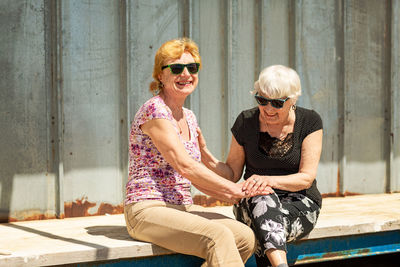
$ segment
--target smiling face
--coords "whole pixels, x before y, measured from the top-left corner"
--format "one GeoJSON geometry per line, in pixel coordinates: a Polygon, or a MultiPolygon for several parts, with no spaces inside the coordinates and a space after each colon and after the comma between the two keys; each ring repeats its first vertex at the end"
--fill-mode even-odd
{"type": "MultiPolygon", "coordinates": [[[[291,107],[295,104],[295,100],[292,99],[288,99],[284,104],[282,108],[274,108],[269,102],[268,104],[264,106],[258,105],[258,106],[260,113],[260,120],[262,123],[273,124],[278,124],[285,123],[288,119],[290,111],[292,110],[291,107]]],[[[267,98],[269,98],[269,97],[259,92],[259,94],[267,98]]],[[[287,97],[283,98],[284,99],[287,97]]]]}
{"type": "Polygon", "coordinates": [[[285,66],[279,65],[273,65],[262,70],[257,81],[254,83],[254,93],[269,99],[284,99],[289,98],[284,104],[282,108],[275,108],[269,103],[264,106],[258,105],[260,113],[260,120],[262,123],[273,124],[286,124],[289,120],[289,116],[294,114],[292,107],[295,105],[298,98],[301,94],[301,88],[300,79],[296,71],[285,66]]]}
{"type": "MultiPolygon", "coordinates": [[[[169,97],[181,98],[185,98],[194,91],[197,86],[198,82],[198,73],[194,74],[189,73],[188,69],[185,67],[182,73],[176,75],[171,72],[170,68],[165,68],[159,76],[159,79],[163,85],[163,94],[169,97]]],[[[178,59],[172,60],[168,60],[164,65],[174,64],[178,64],[177,63],[181,64],[196,63],[193,57],[190,53],[186,52],[178,59]]]]}

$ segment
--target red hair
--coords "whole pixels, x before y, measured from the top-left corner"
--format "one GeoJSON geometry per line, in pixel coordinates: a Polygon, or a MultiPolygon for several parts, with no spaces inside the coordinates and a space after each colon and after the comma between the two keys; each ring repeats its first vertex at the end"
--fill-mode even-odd
{"type": "Polygon", "coordinates": [[[201,67],[201,60],[199,52],[199,48],[195,42],[188,38],[178,38],[180,39],[175,39],[165,42],[157,51],[155,56],[153,72],[152,76],[154,80],[150,84],[150,90],[153,95],[157,95],[162,89],[162,84],[159,79],[159,76],[162,71],[160,67],[164,66],[166,61],[179,59],[182,55],[182,54],[186,52],[190,53],[193,57],[196,63],[200,63],[200,69],[201,67]]]}

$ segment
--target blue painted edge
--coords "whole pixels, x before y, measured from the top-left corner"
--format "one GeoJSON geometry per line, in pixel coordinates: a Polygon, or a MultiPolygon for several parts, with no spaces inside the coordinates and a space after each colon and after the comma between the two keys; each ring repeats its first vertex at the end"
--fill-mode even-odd
{"type": "MultiPolygon", "coordinates": [[[[376,255],[388,253],[400,253],[400,228],[399,230],[375,233],[317,239],[306,240],[288,244],[288,260],[289,264],[295,264],[318,262],[376,255]]],[[[171,267],[169,266],[189,267],[200,266],[204,260],[198,257],[180,254],[174,254],[170,255],[166,255],[142,258],[134,258],[100,262],[82,263],[77,266],[117,267],[129,266],[142,267],[171,267]]],[[[253,255],[246,264],[246,267],[256,267],[255,257],[253,255]]]]}
{"type": "Polygon", "coordinates": [[[400,230],[391,231],[357,235],[333,237],[329,238],[305,240],[306,241],[300,241],[293,244],[288,244],[288,259],[289,263],[305,263],[318,262],[330,260],[343,259],[358,257],[369,256],[388,253],[393,253],[400,252],[400,230]]]}

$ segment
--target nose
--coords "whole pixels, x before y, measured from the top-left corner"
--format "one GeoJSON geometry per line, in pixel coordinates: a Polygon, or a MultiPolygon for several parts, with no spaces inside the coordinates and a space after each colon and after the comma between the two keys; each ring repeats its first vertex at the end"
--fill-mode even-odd
{"type": "Polygon", "coordinates": [[[187,67],[184,67],[183,72],[182,71],[181,75],[186,76],[190,76],[191,75],[190,72],[189,72],[187,67]]]}
{"type": "Polygon", "coordinates": [[[269,111],[276,109],[272,106],[271,102],[268,102],[267,105],[262,106],[264,110],[269,111]]]}

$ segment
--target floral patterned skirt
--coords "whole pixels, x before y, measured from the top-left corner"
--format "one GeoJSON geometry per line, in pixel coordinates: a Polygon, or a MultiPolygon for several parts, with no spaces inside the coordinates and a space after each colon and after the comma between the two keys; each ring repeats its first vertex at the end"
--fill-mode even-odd
{"type": "Polygon", "coordinates": [[[234,205],[234,212],[236,219],[246,224],[253,229],[258,242],[256,252],[256,256],[257,266],[269,266],[271,265],[266,255],[266,250],[273,249],[286,250],[286,243],[298,240],[310,233],[316,223],[320,212],[320,208],[315,202],[303,195],[298,193],[287,193],[278,195],[276,193],[268,195],[258,196],[242,199],[239,203],[234,205]]]}

